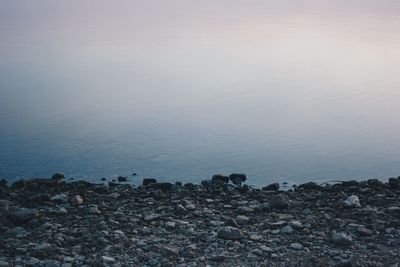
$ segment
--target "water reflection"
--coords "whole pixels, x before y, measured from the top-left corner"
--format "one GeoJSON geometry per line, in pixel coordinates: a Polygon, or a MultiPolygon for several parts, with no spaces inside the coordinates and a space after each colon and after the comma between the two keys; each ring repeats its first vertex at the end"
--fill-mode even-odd
{"type": "Polygon", "coordinates": [[[32,175],[47,176],[56,171],[88,179],[136,173],[146,176],[195,181],[219,172],[246,172],[254,183],[262,184],[279,179],[294,181],[384,177],[400,174],[400,125],[399,120],[400,80],[398,73],[400,58],[400,4],[395,1],[301,1],[294,5],[293,1],[216,1],[176,1],[119,1],[115,3],[99,2],[96,6],[79,1],[28,3],[3,2],[0,17],[0,30],[4,40],[0,44],[0,175],[9,178],[32,175]]]}

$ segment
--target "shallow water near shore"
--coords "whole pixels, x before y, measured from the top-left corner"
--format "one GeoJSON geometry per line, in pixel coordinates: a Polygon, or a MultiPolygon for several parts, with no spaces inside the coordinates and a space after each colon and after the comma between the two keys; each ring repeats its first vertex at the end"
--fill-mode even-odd
{"type": "Polygon", "coordinates": [[[400,3],[396,1],[336,1],[328,5],[322,1],[218,1],[174,1],[99,2],[95,7],[79,1],[27,3],[21,4],[9,0],[0,4],[0,141],[0,177],[12,180],[28,176],[48,177],[55,172],[65,173],[67,177],[96,180],[138,173],[130,181],[140,183],[142,177],[197,182],[216,173],[247,173],[250,184],[263,185],[276,181],[302,182],[397,177],[400,173],[400,34],[400,3]]]}

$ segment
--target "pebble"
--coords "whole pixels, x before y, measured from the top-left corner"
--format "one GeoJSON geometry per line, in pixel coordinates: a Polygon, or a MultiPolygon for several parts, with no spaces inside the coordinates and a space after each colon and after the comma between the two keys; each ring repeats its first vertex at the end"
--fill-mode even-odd
{"type": "Polygon", "coordinates": [[[358,196],[356,195],[351,195],[344,201],[344,205],[347,207],[352,208],[356,208],[361,207],[360,201],[358,196]]]}

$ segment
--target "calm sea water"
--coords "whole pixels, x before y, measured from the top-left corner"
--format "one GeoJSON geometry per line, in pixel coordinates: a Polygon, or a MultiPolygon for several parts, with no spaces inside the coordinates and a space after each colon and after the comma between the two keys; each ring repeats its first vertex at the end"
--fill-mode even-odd
{"type": "Polygon", "coordinates": [[[0,176],[11,180],[31,176],[47,177],[58,171],[70,177],[94,180],[138,173],[134,183],[144,176],[168,180],[199,181],[216,173],[242,172],[248,175],[252,184],[266,184],[273,181],[287,181],[296,182],[389,177],[400,175],[400,2],[396,0],[314,1],[250,1],[246,0],[162,1],[7,1],[0,2],[0,176]]]}

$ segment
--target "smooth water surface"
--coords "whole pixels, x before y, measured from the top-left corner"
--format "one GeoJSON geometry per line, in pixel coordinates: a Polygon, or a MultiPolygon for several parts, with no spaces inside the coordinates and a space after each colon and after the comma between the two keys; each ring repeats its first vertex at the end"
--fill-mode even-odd
{"type": "Polygon", "coordinates": [[[102,177],[112,178],[137,172],[139,178],[149,176],[165,179],[197,182],[216,173],[244,172],[250,177],[250,183],[257,184],[288,180],[293,182],[372,178],[400,175],[400,4],[399,0],[311,1],[188,0],[108,1],[16,1],[6,0],[0,2],[0,176],[9,179],[31,176],[47,177],[57,171],[71,177],[97,180],[102,177]]]}

